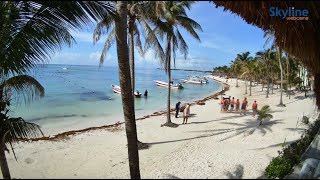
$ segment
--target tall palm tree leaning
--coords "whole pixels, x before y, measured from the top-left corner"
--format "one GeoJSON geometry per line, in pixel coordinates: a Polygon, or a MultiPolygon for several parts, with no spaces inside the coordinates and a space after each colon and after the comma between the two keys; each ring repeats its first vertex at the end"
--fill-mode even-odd
{"type": "Polygon", "coordinates": [[[275,34],[274,30],[267,30],[264,34],[264,38],[267,37],[267,39],[264,45],[264,48],[268,42],[269,43],[272,39],[272,43],[271,48],[276,49],[276,52],[280,69],[280,102],[278,106],[284,107],[285,105],[283,103],[283,72],[281,60],[282,58],[282,51],[275,43],[275,39],[274,41],[275,34]]]}
{"type": "MultiPolygon", "coordinates": [[[[132,93],[134,96],[135,86],[135,73],[134,52],[135,44],[138,48],[139,52],[142,57],[144,53],[144,52],[142,48],[139,29],[138,28],[137,20],[143,18],[144,16],[141,9],[143,8],[144,3],[140,1],[128,1],[127,9],[128,13],[128,27],[129,51],[130,71],[131,77],[132,93]]],[[[101,36],[103,28],[105,28],[108,32],[110,28],[110,32],[107,38],[105,43],[100,57],[100,61],[99,66],[103,64],[105,57],[108,51],[115,41],[115,35],[114,20],[118,17],[112,16],[106,16],[102,21],[97,24],[93,34],[93,38],[94,44],[98,41],[99,41],[101,36]]]]}
{"type": "Polygon", "coordinates": [[[127,34],[127,1],[117,1],[116,9],[119,17],[115,22],[115,30],[117,51],[119,70],[120,86],[122,90],[122,100],[125,123],[126,134],[128,145],[128,157],[129,161],[130,175],[132,179],[140,179],[139,159],[137,139],[137,135],[136,126],[134,105],[130,75],[130,69],[128,53],[127,34]]]}
{"type": "Polygon", "coordinates": [[[161,9],[164,11],[163,16],[155,21],[155,30],[154,28],[155,33],[162,37],[161,38],[162,40],[165,35],[165,40],[166,45],[165,50],[165,59],[160,59],[160,61],[164,66],[164,68],[168,76],[168,81],[169,87],[168,85],[167,108],[167,122],[163,125],[170,126],[175,125],[171,121],[170,106],[171,76],[171,65],[172,61],[171,60],[173,55],[173,61],[175,66],[176,55],[176,51],[179,49],[182,54],[183,54],[185,59],[187,58],[188,50],[188,46],[186,42],[180,32],[179,27],[184,29],[194,38],[200,42],[200,38],[195,30],[203,31],[201,27],[198,23],[187,16],[185,8],[190,9],[190,7],[193,2],[191,1],[166,1],[164,5],[165,9],[161,9]]]}
{"type": "Polygon", "coordinates": [[[5,151],[9,151],[6,145],[10,145],[13,153],[16,159],[13,147],[13,143],[17,143],[19,138],[34,138],[43,135],[39,125],[24,121],[24,119],[20,117],[16,118],[9,117],[7,114],[9,112],[10,108],[11,101],[12,95],[24,95],[24,100],[28,101],[32,100],[31,97],[35,97],[35,98],[44,96],[44,89],[39,82],[32,77],[27,75],[18,75],[2,81],[0,84],[0,140],[1,138],[0,147],[0,163],[2,174],[4,179],[11,179],[11,177],[8,165],[6,158],[5,151]]]}

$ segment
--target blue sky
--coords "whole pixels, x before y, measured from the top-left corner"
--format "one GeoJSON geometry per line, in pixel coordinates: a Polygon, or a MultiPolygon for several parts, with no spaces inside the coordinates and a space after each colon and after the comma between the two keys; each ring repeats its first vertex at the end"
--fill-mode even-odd
{"type": "MultiPolygon", "coordinates": [[[[248,51],[252,53],[253,56],[255,52],[263,49],[263,45],[265,41],[262,30],[258,28],[248,24],[242,19],[240,17],[229,12],[223,12],[223,8],[215,8],[214,4],[206,2],[196,2],[188,13],[189,17],[195,20],[202,26],[203,32],[199,32],[201,43],[195,40],[183,30],[182,32],[189,47],[189,54],[186,60],[178,52],[176,62],[176,68],[194,69],[211,70],[214,66],[228,65],[230,61],[235,59],[237,53],[248,51]]],[[[97,44],[93,45],[92,32],[93,32],[90,27],[86,30],[79,32],[72,32],[73,35],[77,43],[70,47],[65,47],[50,59],[49,64],[55,64],[89,65],[98,65],[101,52],[106,35],[104,35],[97,44]]],[[[136,52],[136,68],[160,67],[158,60],[154,58],[154,54],[152,49],[149,49],[143,58],[136,52]]],[[[106,66],[117,66],[117,57],[115,43],[107,55],[104,64],[106,66]]]]}

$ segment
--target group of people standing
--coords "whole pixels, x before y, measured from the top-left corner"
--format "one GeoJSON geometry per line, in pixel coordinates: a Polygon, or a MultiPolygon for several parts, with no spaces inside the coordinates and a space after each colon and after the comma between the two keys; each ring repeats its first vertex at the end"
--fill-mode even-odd
{"type": "MultiPolygon", "coordinates": [[[[221,112],[231,112],[236,111],[234,112],[239,112],[240,104],[240,102],[238,98],[235,102],[235,100],[233,96],[231,100],[231,96],[227,97],[229,98],[222,97],[219,104],[220,104],[221,108],[221,112]]],[[[244,98],[241,104],[241,108],[240,115],[244,114],[245,116],[247,111],[248,103],[247,98],[244,98]]],[[[253,116],[254,118],[257,112],[257,104],[255,100],[253,104],[252,103],[253,116]]]]}

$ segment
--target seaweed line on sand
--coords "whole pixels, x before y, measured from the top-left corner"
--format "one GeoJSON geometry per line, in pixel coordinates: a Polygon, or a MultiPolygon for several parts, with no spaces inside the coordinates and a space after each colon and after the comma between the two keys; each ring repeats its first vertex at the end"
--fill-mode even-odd
{"type": "MultiPolygon", "coordinates": [[[[68,136],[74,135],[86,132],[105,129],[113,132],[114,131],[120,130],[121,125],[125,123],[123,122],[118,121],[117,123],[109,125],[105,125],[96,127],[91,127],[83,129],[77,130],[73,130],[64,132],[51,136],[46,136],[38,138],[32,138],[28,139],[24,138],[20,138],[19,141],[23,141],[23,142],[27,141],[30,142],[43,140],[44,141],[51,141],[68,140],[69,138],[68,136]]],[[[212,78],[212,80],[216,81],[224,85],[224,89],[214,94],[199,100],[196,100],[191,103],[189,103],[191,106],[196,105],[204,105],[204,102],[208,100],[214,99],[218,99],[218,96],[225,93],[225,92],[229,90],[230,86],[230,85],[221,81],[212,78]]],[[[153,116],[158,116],[163,115],[167,113],[167,111],[157,111],[150,115],[147,115],[140,118],[137,118],[136,121],[141,120],[143,120],[149,118],[153,116]]],[[[170,112],[174,112],[176,108],[172,108],[171,107],[170,112]]]]}

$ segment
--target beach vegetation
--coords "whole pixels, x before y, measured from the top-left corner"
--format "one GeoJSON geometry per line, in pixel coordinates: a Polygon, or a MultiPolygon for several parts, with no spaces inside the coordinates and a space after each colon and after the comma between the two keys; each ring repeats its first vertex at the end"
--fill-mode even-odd
{"type": "Polygon", "coordinates": [[[34,98],[44,97],[44,89],[38,81],[32,77],[27,75],[18,75],[7,79],[2,79],[0,86],[0,136],[1,140],[0,145],[0,162],[2,174],[4,179],[10,179],[11,177],[8,164],[6,158],[5,151],[9,151],[8,147],[9,145],[17,161],[13,147],[13,143],[17,143],[20,138],[33,138],[43,136],[40,126],[34,123],[27,122],[21,117],[11,117],[7,114],[10,112],[10,105],[12,104],[12,100],[15,99],[15,102],[21,102],[18,100],[23,99],[26,103],[30,101],[34,98]]]}
{"type": "Polygon", "coordinates": [[[32,100],[44,96],[44,89],[38,81],[29,75],[25,75],[33,68],[40,64],[46,63],[55,52],[61,49],[64,45],[71,46],[75,41],[70,32],[72,30],[80,29],[94,20],[97,20],[109,13],[113,13],[109,2],[90,2],[78,1],[76,2],[60,1],[0,1],[0,24],[1,28],[0,39],[0,121],[1,124],[0,129],[1,140],[0,151],[0,165],[4,179],[10,179],[11,177],[5,154],[8,149],[9,144],[14,155],[13,147],[13,143],[18,142],[18,138],[31,138],[43,135],[40,128],[37,124],[27,122],[21,117],[10,117],[8,113],[10,110],[10,105],[14,102],[19,103],[22,96],[26,105],[32,100]]]}
{"type": "Polygon", "coordinates": [[[270,109],[269,105],[265,105],[259,110],[257,110],[257,114],[258,118],[256,118],[260,121],[259,126],[262,125],[262,121],[266,119],[270,119],[274,117],[272,116],[274,115],[270,114],[271,109],[270,109]]]}
{"type": "Polygon", "coordinates": [[[313,140],[318,133],[320,128],[320,115],[317,120],[316,120],[311,124],[309,124],[309,126],[307,130],[301,135],[301,138],[283,147],[281,151],[278,151],[279,154],[278,157],[273,158],[269,165],[266,167],[265,172],[266,176],[271,179],[275,179],[277,178],[282,179],[286,177],[291,171],[294,165],[298,164],[302,159],[304,154],[308,148],[311,144],[313,140]]]}

